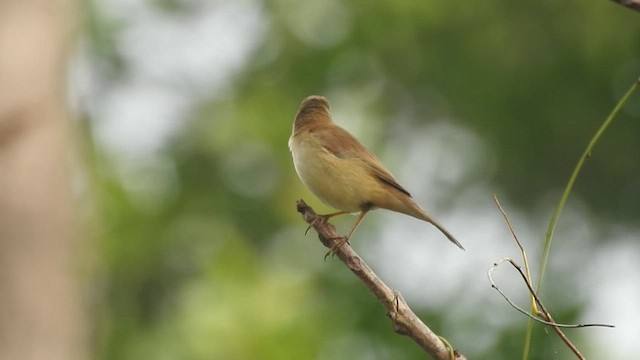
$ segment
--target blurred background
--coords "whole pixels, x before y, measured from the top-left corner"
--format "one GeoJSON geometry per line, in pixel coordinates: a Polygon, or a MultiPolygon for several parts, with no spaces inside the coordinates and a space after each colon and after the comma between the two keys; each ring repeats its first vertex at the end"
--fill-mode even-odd
{"type": "MultiPolygon", "coordinates": [[[[518,251],[491,197],[497,193],[530,257],[533,276],[537,277],[545,232],[560,195],[582,151],[621,96],[640,74],[640,14],[609,1],[467,2],[331,0],[308,2],[288,0],[109,0],[77,1],[5,0],[0,5],[0,245],[0,358],[11,359],[420,359],[426,357],[415,343],[394,333],[382,307],[338,260],[323,257],[326,251],[295,210],[295,200],[303,198],[319,212],[330,212],[297,179],[287,146],[293,118],[303,97],[317,93],[331,100],[333,119],[375,152],[417,200],[461,241],[468,251],[462,253],[431,226],[407,216],[381,211],[369,215],[350,243],[383,279],[402,294],[422,319],[470,359],[520,359],[527,321],[490,288],[486,273],[494,262],[508,255],[521,262],[518,251]]],[[[616,329],[592,328],[565,331],[588,359],[639,358],[640,248],[640,95],[634,95],[600,142],[582,172],[558,225],[541,296],[558,323],[614,323],[616,329]]],[[[553,331],[536,324],[531,359],[570,359],[574,357],[553,331]]],[[[516,272],[502,267],[494,277],[513,299],[527,309],[527,293],[516,272]]],[[[342,232],[348,230],[355,218],[346,216],[333,221],[342,232]]]]}

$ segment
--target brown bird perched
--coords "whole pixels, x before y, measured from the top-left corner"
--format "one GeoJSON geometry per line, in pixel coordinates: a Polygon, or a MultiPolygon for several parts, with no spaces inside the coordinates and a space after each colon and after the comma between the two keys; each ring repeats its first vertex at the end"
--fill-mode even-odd
{"type": "Polygon", "coordinates": [[[302,103],[295,117],[292,134],[289,140],[289,146],[297,174],[308,189],[326,204],[341,211],[321,216],[325,219],[338,215],[359,212],[356,222],[343,240],[332,248],[332,252],[348,241],[367,213],[376,208],[382,208],[406,214],[433,224],[437,228],[453,243],[464,250],[463,246],[441,225],[427,214],[412,198],[409,192],[399,184],[392,174],[388,171],[376,156],[345,130],[334,123],[329,112],[330,107],[327,99],[321,96],[308,96],[302,103]]]}

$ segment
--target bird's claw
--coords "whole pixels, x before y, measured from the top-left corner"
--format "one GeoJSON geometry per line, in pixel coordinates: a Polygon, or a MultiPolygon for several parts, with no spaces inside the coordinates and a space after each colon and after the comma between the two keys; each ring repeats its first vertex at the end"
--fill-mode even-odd
{"type": "Polygon", "coordinates": [[[314,219],[311,222],[308,227],[305,231],[305,236],[306,236],[308,232],[312,227],[316,225],[320,222],[321,223],[326,222],[329,217],[325,215],[316,215],[314,219]]]}
{"type": "Polygon", "coordinates": [[[342,236],[344,237],[338,237],[332,238],[337,240],[334,245],[331,246],[330,250],[326,253],[324,257],[324,261],[326,261],[326,258],[330,255],[334,258],[337,252],[343,245],[348,244],[349,244],[349,238],[342,236]]]}

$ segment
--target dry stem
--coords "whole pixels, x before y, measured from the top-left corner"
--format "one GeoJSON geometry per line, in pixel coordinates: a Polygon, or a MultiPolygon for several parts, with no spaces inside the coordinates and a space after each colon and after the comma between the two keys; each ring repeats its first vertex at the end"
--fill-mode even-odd
{"type": "MultiPolygon", "coordinates": [[[[383,282],[351,247],[347,242],[335,251],[335,255],[355,274],[386,309],[388,315],[391,319],[393,328],[396,333],[408,336],[412,339],[436,360],[462,360],[467,359],[456,350],[452,350],[428,327],[415,315],[399,292],[392,289],[383,282]]],[[[314,210],[302,200],[297,200],[297,209],[302,215],[304,220],[317,231],[320,240],[327,248],[331,248],[342,239],[333,225],[322,220],[317,215],[314,210]]]]}

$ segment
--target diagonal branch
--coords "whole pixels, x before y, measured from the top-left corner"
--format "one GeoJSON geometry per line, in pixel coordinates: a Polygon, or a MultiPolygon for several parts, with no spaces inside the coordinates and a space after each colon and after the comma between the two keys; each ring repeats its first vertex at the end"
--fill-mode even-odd
{"type": "MultiPolygon", "coordinates": [[[[335,250],[335,255],[357,276],[384,307],[391,320],[394,331],[399,334],[409,336],[421,347],[436,360],[466,360],[465,356],[447,346],[444,341],[420,320],[410,308],[400,293],[388,287],[356,253],[347,243],[335,250]]],[[[310,207],[302,200],[296,202],[298,212],[302,214],[303,219],[317,231],[320,240],[326,247],[331,248],[342,239],[332,224],[326,222],[310,207]]]]}
{"type": "Polygon", "coordinates": [[[615,2],[619,4],[634,10],[639,11],[640,11],[640,0],[612,0],[615,2]]]}

